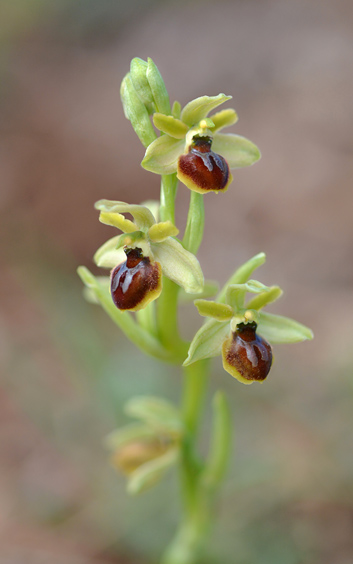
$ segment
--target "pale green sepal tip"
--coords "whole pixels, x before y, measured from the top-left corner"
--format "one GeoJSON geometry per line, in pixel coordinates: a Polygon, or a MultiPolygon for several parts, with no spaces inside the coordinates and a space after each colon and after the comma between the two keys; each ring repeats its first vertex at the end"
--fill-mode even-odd
{"type": "Polygon", "coordinates": [[[171,403],[165,399],[153,396],[137,396],[130,399],[125,405],[125,412],[130,416],[140,419],[158,431],[167,431],[174,434],[177,433],[181,433],[183,429],[183,424],[180,411],[171,403]]]}
{"type": "Polygon", "coordinates": [[[212,301],[202,299],[198,299],[193,302],[197,308],[200,315],[206,317],[210,317],[219,321],[225,321],[229,320],[233,317],[234,313],[232,307],[226,304],[222,304],[212,301]]]}
{"type": "Polygon", "coordinates": [[[210,127],[213,133],[218,131],[225,127],[228,127],[234,124],[238,121],[238,116],[234,109],[225,109],[212,115],[211,118],[214,124],[213,127],[210,127]]]}
{"type": "Polygon", "coordinates": [[[182,365],[186,366],[198,360],[215,357],[221,354],[223,342],[228,336],[230,331],[229,326],[229,321],[221,322],[211,319],[210,319],[199,329],[190,345],[187,358],[182,365]]]}
{"type": "Polygon", "coordinates": [[[261,312],[257,330],[259,334],[269,341],[270,343],[277,344],[294,343],[313,339],[313,332],[309,328],[298,322],[290,318],[285,317],[264,312],[261,312]]]}
{"type": "Polygon", "coordinates": [[[199,262],[195,256],[184,248],[178,240],[169,238],[161,243],[152,243],[151,247],[155,260],[161,264],[164,275],[183,288],[188,293],[196,294],[201,293],[203,289],[204,279],[202,271],[199,262]]]}
{"type": "Polygon", "coordinates": [[[149,228],[148,232],[148,236],[151,242],[161,242],[165,241],[169,237],[174,237],[178,235],[179,231],[177,227],[169,220],[165,222],[160,222],[153,225],[149,228]]]}
{"type": "Polygon", "coordinates": [[[147,62],[137,57],[132,60],[130,66],[130,75],[134,88],[149,112],[152,113],[154,109],[154,100],[152,92],[146,75],[148,66],[147,62]]]}
{"type": "Polygon", "coordinates": [[[179,119],[180,119],[181,113],[181,105],[178,101],[174,101],[172,108],[172,114],[174,118],[179,119]]]}
{"type": "Polygon", "coordinates": [[[136,495],[143,492],[157,483],[162,479],[166,471],[177,462],[179,454],[179,449],[175,448],[172,448],[162,455],[142,465],[132,473],[128,481],[127,488],[127,492],[132,495],[136,495]]]}
{"type": "Polygon", "coordinates": [[[254,271],[266,261],[266,257],[265,253],[261,252],[250,259],[238,268],[223,287],[220,292],[217,298],[217,302],[224,302],[226,297],[226,293],[229,285],[234,284],[242,284],[246,282],[254,271]]]}
{"type": "Polygon", "coordinates": [[[140,205],[129,204],[124,202],[118,201],[114,201],[102,199],[95,203],[95,208],[100,211],[105,213],[116,214],[130,213],[133,217],[136,223],[134,227],[134,231],[136,231],[136,226],[143,231],[147,231],[155,222],[154,216],[148,208],[144,206],[140,205]]]}
{"type": "Polygon", "coordinates": [[[148,147],[156,137],[156,134],[150,120],[148,111],[135,89],[129,74],[125,76],[122,82],[120,91],[125,117],[129,119],[135,131],[144,147],[148,147]]]}
{"type": "Polygon", "coordinates": [[[266,291],[251,299],[245,306],[250,309],[259,310],[271,303],[272,303],[278,299],[282,296],[283,292],[281,288],[277,286],[272,286],[266,291]]]}
{"type": "Polygon", "coordinates": [[[104,446],[111,451],[115,451],[119,449],[123,446],[137,440],[146,439],[156,437],[155,431],[145,424],[137,423],[133,423],[120,428],[115,430],[108,434],[104,440],[104,446]]]}
{"type": "Polygon", "coordinates": [[[151,58],[148,58],[147,63],[148,63],[146,76],[150,86],[153,96],[155,105],[158,112],[169,115],[171,113],[171,109],[169,100],[169,96],[162,77],[157,67],[151,58]]]}
{"type": "Polygon", "coordinates": [[[219,95],[211,97],[207,96],[203,96],[195,99],[188,103],[183,109],[181,113],[181,120],[190,126],[192,126],[198,123],[203,119],[207,117],[208,113],[214,109],[233,97],[227,96],[221,93],[219,95]]]}
{"type": "Polygon", "coordinates": [[[184,152],[184,140],[175,139],[167,135],[163,135],[155,140],[151,145],[149,145],[146,151],[145,156],[141,163],[142,167],[151,172],[158,174],[171,174],[177,172],[177,165],[179,156],[184,152]]]}
{"type": "Polygon", "coordinates": [[[153,114],[153,121],[156,128],[165,133],[176,139],[184,139],[188,131],[188,126],[180,120],[173,117],[158,113],[153,114]]]}
{"type": "Polygon", "coordinates": [[[250,166],[260,159],[261,154],[257,146],[249,140],[239,135],[229,134],[215,133],[214,138],[213,136],[212,150],[225,158],[230,168],[230,169],[250,166]]]}

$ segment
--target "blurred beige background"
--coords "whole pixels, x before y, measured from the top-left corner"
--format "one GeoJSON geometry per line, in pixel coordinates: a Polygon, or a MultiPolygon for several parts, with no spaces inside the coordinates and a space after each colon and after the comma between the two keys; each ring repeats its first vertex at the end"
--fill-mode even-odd
{"type": "MultiPolygon", "coordinates": [[[[206,196],[206,233],[199,257],[206,276],[224,282],[237,265],[259,251],[267,252],[268,262],[257,274],[264,283],[282,285],[286,294],[273,310],[294,317],[315,329],[314,342],[275,348],[276,361],[266,385],[243,387],[222,371],[219,359],[215,359],[211,388],[225,387],[233,407],[236,436],[233,462],[219,507],[220,521],[210,547],[209,563],[240,564],[351,564],[353,560],[353,388],[352,384],[353,294],[353,141],[353,4],[347,0],[144,1],[4,0],[1,5],[0,114],[1,311],[0,316],[0,564],[153,563],[174,530],[179,508],[174,475],[141,498],[130,500],[125,496],[123,479],[111,470],[101,441],[107,432],[126,421],[121,406],[134,393],[152,393],[178,399],[180,375],[135,352],[101,310],[84,302],[75,270],[78,263],[91,267],[91,255],[113,232],[99,223],[92,203],[103,197],[136,203],[159,195],[158,177],[139,167],[144,151],[122,111],[118,89],[133,57],[152,57],[161,71],[172,99],[185,103],[200,95],[231,94],[240,119],[232,131],[245,135],[259,145],[263,159],[253,167],[236,172],[228,194],[206,196]]],[[[178,195],[178,225],[183,228],[189,193],[182,186],[178,195]]],[[[192,311],[184,325],[197,329],[200,321],[192,311]]]]}

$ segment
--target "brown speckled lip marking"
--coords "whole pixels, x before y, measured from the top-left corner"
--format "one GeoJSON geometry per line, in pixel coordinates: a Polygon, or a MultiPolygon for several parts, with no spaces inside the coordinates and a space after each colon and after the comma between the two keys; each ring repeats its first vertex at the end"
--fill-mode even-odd
{"type": "Polygon", "coordinates": [[[208,137],[195,137],[188,153],[179,157],[178,169],[180,175],[189,178],[192,183],[200,189],[204,191],[221,191],[225,189],[228,183],[229,177],[229,168],[225,159],[221,156],[211,150],[212,140],[208,137]]]}
{"type": "Polygon", "coordinates": [[[161,286],[161,271],[159,263],[155,262],[152,264],[149,257],[144,257],[140,248],[126,249],[127,260],[113,269],[111,276],[111,293],[113,301],[117,308],[124,310],[136,310],[142,308],[149,300],[151,292],[158,293],[161,286]]]}
{"type": "Polygon", "coordinates": [[[257,326],[255,322],[245,324],[239,324],[231,339],[225,352],[225,360],[229,365],[239,372],[242,377],[250,381],[263,381],[267,376],[270,370],[272,362],[272,350],[270,344],[263,338],[255,333],[257,326]]]}

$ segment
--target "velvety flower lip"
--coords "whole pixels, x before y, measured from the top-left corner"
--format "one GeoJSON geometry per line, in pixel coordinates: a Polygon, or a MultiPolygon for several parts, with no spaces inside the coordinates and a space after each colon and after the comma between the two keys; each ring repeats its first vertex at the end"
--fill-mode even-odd
{"type": "Polygon", "coordinates": [[[209,318],[199,330],[191,343],[184,367],[196,361],[222,355],[224,369],[241,382],[248,385],[255,381],[262,382],[267,376],[272,364],[272,352],[271,345],[278,343],[292,343],[312,339],[313,335],[310,329],[294,320],[286,317],[272,314],[261,311],[264,307],[277,300],[282,294],[282,290],[277,286],[268,287],[257,281],[249,279],[253,271],[266,261],[264,253],[260,253],[239,267],[220,292],[216,301],[200,299],[194,301],[200,315],[209,318]],[[248,293],[256,295],[245,303],[245,298],[248,293]]]}
{"type": "Polygon", "coordinates": [[[141,164],[145,169],[158,174],[170,174],[176,172],[179,179],[191,189],[201,193],[225,191],[232,180],[229,169],[244,167],[255,163],[260,157],[260,151],[251,141],[239,135],[218,133],[222,129],[237,122],[237,115],[234,109],[229,109],[218,112],[209,117],[208,113],[231,98],[231,97],[220,94],[212,97],[205,96],[195,99],[185,106],[179,115],[167,115],[155,113],[153,119],[155,126],[164,134],[156,139],[147,147],[144,159],[141,164]],[[203,137],[209,145],[207,150],[199,150],[196,146],[203,137]],[[203,160],[196,152],[208,154],[203,160]],[[210,175],[210,163],[214,171],[210,175]]]}
{"type": "Polygon", "coordinates": [[[114,304],[121,310],[137,311],[147,306],[150,302],[159,297],[162,290],[162,269],[160,264],[155,261],[151,261],[150,257],[144,257],[141,249],[137,247],[124,249],[126,256],[126,261],[114,268],[111,274],[111,293],[114,304]]]}

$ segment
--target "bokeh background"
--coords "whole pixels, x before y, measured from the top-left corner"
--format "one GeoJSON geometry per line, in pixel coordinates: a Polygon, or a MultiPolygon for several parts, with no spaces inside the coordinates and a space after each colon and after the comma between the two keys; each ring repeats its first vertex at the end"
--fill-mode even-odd
{"type": "MultiPolygon", "coordinates": [[[[286,291],[276,311],[294,317],[315,329],[315,341],[275,348],[275,363],[266,385],[243,387],[223,372],[219,358],[214,360],[210,394],[219,387],[226,389],[232,408],[235,433],[233,460],[218,508],[219,521],[208,551],[209,564],[353,564],[353,397],[352,374],[353,306],[353,140],[353,4],[348,0],[238,0],[234,1],[78,0],[1,0],[0,115],[1,236],[0,317],[0,564],[152,564],[172,535],[180,510],[173,472],[153,491],[132,500],[125,495],[124,481],[110,466],[102,441],[108,432],[127,421],[121,407],[133,394],[158,394],[177,401],[180,393],[180,374],[135,351],[100,309],[85,302],[75,269],[79,263],[91,267],[91,255],[113,232],[98,222],[93,202],[104,197],[137,203],[147,198],[158,198],[158,177],[141,169],[143,149],[121,110],[119,86],[133,56],[152,57],[161,70],[171,97],[184,104],[198,95],[233,94],[232,104],[241,117],[233,130],[250,138],[260,146],[264,158],[252,168],[238,171],[226,196],[206,196],[206,234],[199,257],[207,277],[224,282],[237,265],[261,250],[269,257],[258,276],[265,284],[279,283],[286,291]]],[[[181,187],[178,197],[178,225],[183,226],[189,194],[181,187]]],[[[200,325],[196,314],[185,312],[184,327],[189,334],[200,325]]]]}

